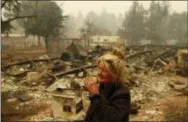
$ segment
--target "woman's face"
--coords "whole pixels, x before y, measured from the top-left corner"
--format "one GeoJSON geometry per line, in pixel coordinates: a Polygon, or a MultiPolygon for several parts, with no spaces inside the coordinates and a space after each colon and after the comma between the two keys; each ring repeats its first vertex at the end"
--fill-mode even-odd
{"type": "Polygon", "coordinates": [[[103,63],[100,62],[98,65],[98,77],[100,82],[105,83],[113,81],[112,80],[112,78],[108,70],[103,63]]]}

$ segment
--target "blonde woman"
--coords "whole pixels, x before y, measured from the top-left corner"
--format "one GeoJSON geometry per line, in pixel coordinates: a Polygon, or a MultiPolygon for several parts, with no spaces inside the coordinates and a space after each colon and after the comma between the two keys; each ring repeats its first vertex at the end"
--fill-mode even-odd
{"type": "Polygon", "coordinates": [[[100,57],[97,61],[98,74],[98,78],[88,78],[85,81],[85,86],[91,95],[90,98],[90,105],[88,111],[87,110],[85,121],[93,121],[97,122],[102,121],[129,121],[130,105],[130,94],[129,90],[126,86],[122,85],[125,84],[122,82],[127,82],[128,76],[125,59],[124,56],[125,56],[123,52],[124,48],[121,48],[121,46],[117,47],[119,48],[114,48],[113,51],[106,54],[100,57]],[[97,84],[97,79],[98,79],[99,83],[99,87],[97,84]]]}

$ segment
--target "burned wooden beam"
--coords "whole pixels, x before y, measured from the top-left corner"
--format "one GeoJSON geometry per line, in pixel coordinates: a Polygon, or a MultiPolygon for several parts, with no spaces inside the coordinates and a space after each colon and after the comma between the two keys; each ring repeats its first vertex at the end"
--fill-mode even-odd
{"type": "Polygon", "coordinates": [[[170,50],[169,50],[162,53],[154,57],[147,60],[146,63],[150,66],[152,66],[157,59],[162,59],[167,58],[171,56],[174,56],[174,58],[176,54],[176,50],[174,49],[170,50]]]}
{"type": "Polygon", "coordinates": [[[134,57],[137,56],[144,54],[151,53],[154,51],[152,50],[148,50],[150,51],[145,51],[134,54],[126,56],[126,59],[129,59],[134,57]]]}
{"type": "Polygon", "coordinates": [[[49,62],[49,60],[56,60],[60,58],[52,58],[50,59],[37,59],[24,61],[12,63],[7,65],[3,66],[4,69],[6,69],[12,66],[16,65],[20,65],[27,64],[33,62],[49,62]]]}
{"type": "Polygon", "coordinates": [[[173,49],[171,50],[169,50],[155,57],[154,60],[158,59],[159,58],[163,58],[161,59],[166,58],[170,56],[175,56],[177,51],[178,50],[173,49]]]}
{"type": "Polygon", "coordinates": [[[29,71],[28,69],[27,71],[21,72],[16,74],[6,73],[7,75],[17,77],[22,77],[26,76],[29,71]]]}
{"type": "Polygon", "coordinates": [[[89,68],[94,68],[98,65],[92,65],[90,66],[84,66],[73,69],[72,69],[68,71],[58,73],[54,74],[55,77],[60,78],[66,75],[76,73],[81,71],[85,71],[83,70],[89,68]]]}
{"type": "MultiPolygon", "coordinates": [[[[66,75],[76,73],[83,71],[87,71],[85,70],[89,68],[93,68],[97,67],[96,63],[95,65],[88,66],[84,66],[69,70],[69,71],[62,72],[54,74],[52,75],[58,78],[60,78],[66,75]]],[[[137,66],[133,66],[136,68],[143,70],[148,70],[146,68],[137,66]]],[[[132,65],[126,64],[126,66],[130,66],[132,65]]]]}

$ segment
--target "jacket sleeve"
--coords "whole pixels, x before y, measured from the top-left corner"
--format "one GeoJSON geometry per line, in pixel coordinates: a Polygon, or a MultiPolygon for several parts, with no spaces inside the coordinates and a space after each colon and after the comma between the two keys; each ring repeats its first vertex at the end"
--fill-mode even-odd
{"type": "Polygon", "coordinates": [[[94,115],[93,113],[94,117],[92,117],[96,120],[113,121],[123,120],[122,119],[126,114],[127,116],[129,115],[130,107],[130,94],[121,93],[113,97],[114,98],[110,101],[106,100],[104,96],[100,94],[96,94],[90,97],[91,103],[91,108],[93,109],[94,115]]]}

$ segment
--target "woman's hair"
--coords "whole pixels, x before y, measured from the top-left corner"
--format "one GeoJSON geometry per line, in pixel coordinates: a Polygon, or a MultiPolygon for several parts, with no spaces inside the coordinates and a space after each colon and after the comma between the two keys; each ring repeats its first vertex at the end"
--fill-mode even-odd
{"type": "Polygon", "coordinates": [[[112,47],[112,51],[107,53],[102,56],[98,58],[97,63],[97,64],[101,63],[106,67],[113,79],[111,80],[122,82],[128,82],[129,75],[128,72],[126,65],[125,58],[125,44],[121,41],[119,41],[115,43],[113,49],[112,47]]]}

